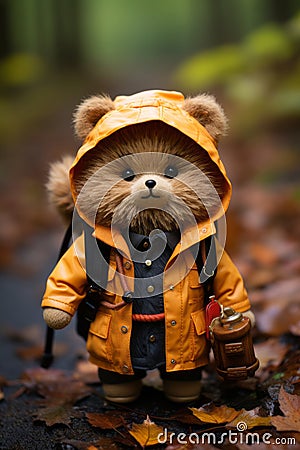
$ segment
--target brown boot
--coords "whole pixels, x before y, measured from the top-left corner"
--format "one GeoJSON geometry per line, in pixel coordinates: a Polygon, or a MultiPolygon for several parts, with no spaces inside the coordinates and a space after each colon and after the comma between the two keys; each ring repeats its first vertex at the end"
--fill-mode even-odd
{"type": "Polygon", "coordinates": [[[174,402],[179,403],[189,402],[195,400],[199,397],[201,390],[201,381],[186,381],[168,380],[164,380],[164,392],[166,397],[170,400],[174,402]]]}
{"type": "Polygon", "coordinates": [[[106,400],[111,401],[117,403],[127,403],[135,401],[139,396],[142,388],[142,384],[141,380],[136,380],[134,381],[116,384],[110,384],[104,383],[102,387],[103,387],[104,395],[106,400]]]}

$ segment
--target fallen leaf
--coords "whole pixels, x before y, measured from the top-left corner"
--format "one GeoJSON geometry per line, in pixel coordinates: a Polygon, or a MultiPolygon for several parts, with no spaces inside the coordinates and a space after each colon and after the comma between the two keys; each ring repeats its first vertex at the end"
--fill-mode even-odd
{"type": "Polygon", "coordinates": [[[44,397],[46,402],[49,404],[74,404],[78,401],[90,395],[92,390],[86,385],[80,381],[68,377],[65,379],[61,380],[57,383],[41,384],[37,387],[37,391],[40,395],[44,397]]]}
{"type": "Polygon", "coordinates": [[[226,425],[226,428],[235,428],[239,431],[245,431],[252,428],[256,427],[267,426],[265,427],[271,426],[271,416],[265,417],[259,416],[258,413],[259,408],[254,409],[249,411],[242,409],[239,413],[231,422],[226,425]]]}
{"type": "Polygon", "coordinates": [[[76,380],[65,372],[61,370],[51,369],[36,368],[34,369],[28,369],[22,376],[22,382],[25,387],[36,392],[47,400],[49,404],[58,403],[69,403],[73,404],[85,397],[91,394],[91,389],[82,382],[78,380],[76,380]]]}
{"type": "Polygon", "coordinates": [[[191,408],[190,408],[186,410],[180,410],[170,417],[170,419],[176,421],[180,423],[192,425],[193,424],[198,424],[199,426],[199,420],[195,415],[191,413],[191,408]]]}
{"type": "Polygon", "coordinates": [[[297,324],[300,320],[300,304],[299,299],[300,281],[298,276],[290,279],[280,280],[270,284],[264,289],[251,292],[251,299],[256,318],[256,323],[258,331],[264,334],[272,336],[279,336],[289,332],[291,327],[297,324]]]}
{"type": "Polygon", "coordinates": [[[36,368],[27,370],[22,376],[23,385],[28,389],[40,395],[44,398],[40,403],[41,407],[34,415],[36,420],[40,420],[46,422],[47,427],[57,424],[62,424],[69,425],[73,417],[81,417],[81,413],[73,408],[76,402],[90,395],[92,389],[80,381],[76,380],[65,372],[60,370],[36,368]]]}
{"type": "Polygon", "coordinates": [[[37,367],[32,369],[27,369],[21,376],[21,380],[24,386],[30,389],[36,389],[40,383],[45,384],[50,383],[57,382],[62,379],[65,379],[66,374],[63,370],[53,369],[46,369],[37,367]]]}
{"type": "Polygon", "coordinates": [[[290,349],[290,345],[280,342],[279,338],[270,338],[265,341],[259,343],[254,345],[255,353],[260,363],[260,365],[256,373],[256,377],[260,378],[260,381],[264,381],[265,377],[268,376],[268,372],[279,366],[290,349]]]}
{"type": "Polygon", "coordinates": [[[276,416],[271,418],[271,423],[275,426],[278,431],[295,431],[300,432],[300,417],[299,413],[300,407],[300,396],[290,394],[281,387],[279,394],[279,403],[281,411],[284,413],[284,417],[280,416],[276,416]]]}
{"type": "Polygon", "coordinates": [[[205,423],[214,423],[219,424],[229,422],[233,420],[240,412],[232,408],[228,407],[225,405],[219,406],[215,406],[212,402],[199,408],[189,408],[198,419],[205,423]]]}
{"type": "Polygon", "coordinates": [[[163,428],[157,425],[149,419],[148,415],[145,421],[141,424],[132,423],[132,428],[128,431],[134,438],[142,447],[154,445],[159,443],[159,437],[160,433],[164,433],[163,428]]]}
{"type": "MultiPolygon", "coordinates": [[[[273,384],[276,389],[276,385],[290,383],[294,384],[300,382],[300,350],[293,350],[286,356],[284,360],[280,366],[276,368],[269,378],[263,382],[264,386],[267,387],[267,386],[271,387],[273,384]]],[[[277,402],[278,394],[276,400],[277,402]]],[[[279,395],[279,388],[278,393],[279,395]]]]}
{"type": "Polygon", "coordinates": [[[106,437],[102,437],[96,441],[88,442],[76,440],[65,440],[60,444],[67,445],[68,445],[77,450],[118,450],[118,446],[114,442],[113,438],[106,437]]]}
{"type": "Polygon", "coordinates": [[[51,426],[59,424],[70,425],[72,418],[78,418],[82,417],[82,413],[79,411],[74,409],[73,406],[64,404],[55,404],[55,403],[51,405],[44,408],[40,408],[34,416],[36,421],[41,421],[45,422],[47,426],[51,426]]]}
{"type": "Polygon", "coordinates": [[[87,417],[89,423],[94,427],[100,428],[103,429],[116,429],[122,426],[124,426],[124,420],[123,416],[120,416],[118,411],[110,411],[108,412],[103,414],[99,413],[86,413],[86,417],[87,417]]]}

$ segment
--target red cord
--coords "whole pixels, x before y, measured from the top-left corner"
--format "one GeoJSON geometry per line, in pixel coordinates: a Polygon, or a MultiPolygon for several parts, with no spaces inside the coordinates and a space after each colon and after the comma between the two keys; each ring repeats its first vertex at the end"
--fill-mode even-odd
{"type": "Polygon", "coordinates": [[[164,312],[159,314],[150,314],[152,315],[146,314],[133,314],[132,316],[132,320],[142,322],[154,322],[164,320],[165,316],[164,312]]]}

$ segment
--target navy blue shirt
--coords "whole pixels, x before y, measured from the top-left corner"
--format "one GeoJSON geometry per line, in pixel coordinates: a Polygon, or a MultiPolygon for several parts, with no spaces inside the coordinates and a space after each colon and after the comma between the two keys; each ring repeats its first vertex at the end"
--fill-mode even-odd
{"type": "MultiPolygon", "coordinates": [[[[149,238],[145,236],[134,233],[130,233],[131,249],[131,257],[134,262],[135,278],[135,284],[133,306],[133,314],[158,314],[164,312],[163,291],[163,276],[165,267],[175,247],[180,239],[180,234],[176,232],[167,232],[165,233],[157,231],[149,238]]],[[[131,357],[134,370],[135,369],[149,370],[161,366],[165,364],[165,320],[154,322],[145,322],[133,321],[133,325],[131,339],[131,357]]]]}

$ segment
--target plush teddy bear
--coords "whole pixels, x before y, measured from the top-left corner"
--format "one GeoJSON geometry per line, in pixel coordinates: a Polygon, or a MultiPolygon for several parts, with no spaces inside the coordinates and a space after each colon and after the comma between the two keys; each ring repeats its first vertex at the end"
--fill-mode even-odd
{"type": "MultiPolygon", "coordinates": [[[[86,99],[75,112],[75,131],[84,142],[73,162],[69,158],[53,165],[48,186],[54,203],[64,212],[73,211],[74,205],[79,216],[89,227],[100,248],[104,243],[109,250],[107,261],[94,255],[94,268],[101,272],[108,263],[105,285],[96,290],[99,303],[95,318],[90,325],[87,340],[87,347],[92,363],[97,364],[106,399],[117,402],[130,402],[138,397],[147,370],[158,368],[163,382],[165,395],[173,401],[182,402],[197,399],[201,388],[201,370],[208,362],[209,346],[205,332],[205,282],[201,281],[196,261],[198,254],[202,254],[204,270],[207,256],[203,243],[216,234],[215,221],[223,219],[231,198],[231,185],[217,151],[218,139],[226,132],[227,122],[224,112],[213,97],[205,94],[185,99],[181,93],[153,90],[126,96],[119,96],[114,101],[107,96],[96,96],[86,99]]],[[[91,276],[86,266],[86,242],[81,234],[73,243],[49,276],[42,304],[45,322],[53,329],[66,327],[86,297],[91,276]]],[[[216,238],[217,265],[213,279],[213,290],[220,304],[231,307],[254,320],[241,275],[216,238]]]]}

